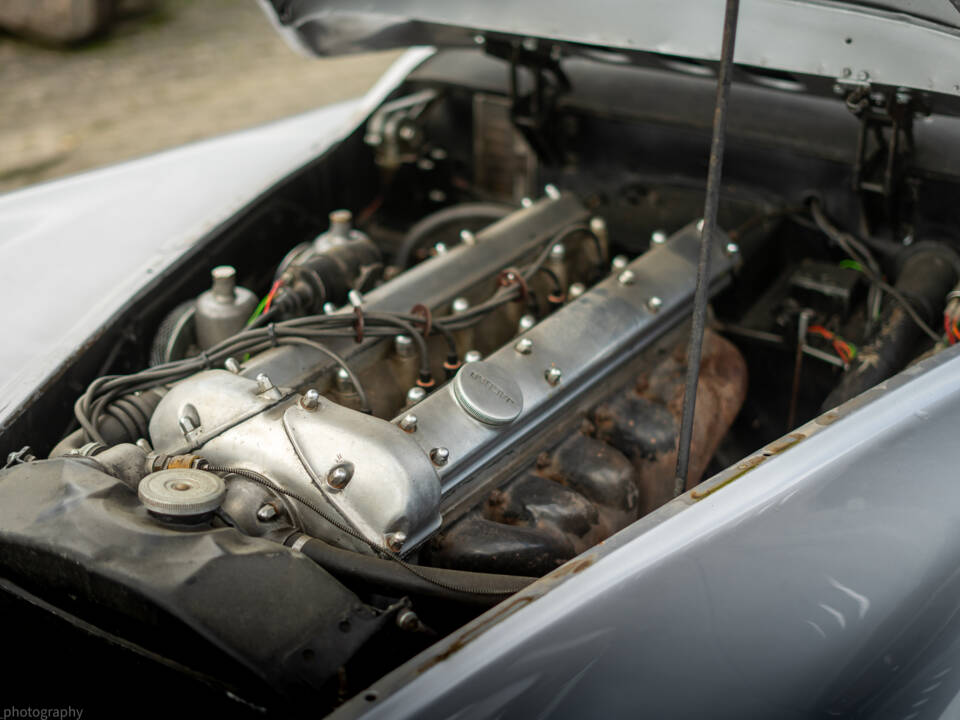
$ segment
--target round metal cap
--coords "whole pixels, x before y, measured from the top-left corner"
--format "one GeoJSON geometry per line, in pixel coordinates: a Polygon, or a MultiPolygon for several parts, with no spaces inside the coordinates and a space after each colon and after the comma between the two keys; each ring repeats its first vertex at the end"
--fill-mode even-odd
{"type": "Polygon", "coordinates": [[[522,410],[523,401],[520,387],[508,374],[496,365],[485,361],[465,363],[458,372],[453,381],[454,395],[463,409],[474,418],[482,422],[493,425],[508,424],[518,417],[522,410]]]}
{"type": "Polygon", "coordinates": [[[167,516],[186,517],[201,515],[214,511],[220,506],[226,494],[225,483],[220,477],[207,471],[192,469],[169,469],[152,473],[141,480],[138,489],[139,499],[150,512],[167,516]]]}

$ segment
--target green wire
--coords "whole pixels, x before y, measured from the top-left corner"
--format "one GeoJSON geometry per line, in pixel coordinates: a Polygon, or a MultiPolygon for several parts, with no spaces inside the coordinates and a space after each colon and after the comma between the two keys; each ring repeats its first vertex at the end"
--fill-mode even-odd
{"type": "Polygon", "coordinates": [[[260,302],[259,304],[247,321],[246,325],[249,325],[255,321],[259,317],[267,303],[269,296],[269,292],[260,302]]]}
{"type": "Polygon", "coordinates": [[[840,261],[839,265],[843,268],[850,269],[860,272],[863,272],[863,268],[861,264],[854,260],[849,259],[845,259],[840,261]]]}

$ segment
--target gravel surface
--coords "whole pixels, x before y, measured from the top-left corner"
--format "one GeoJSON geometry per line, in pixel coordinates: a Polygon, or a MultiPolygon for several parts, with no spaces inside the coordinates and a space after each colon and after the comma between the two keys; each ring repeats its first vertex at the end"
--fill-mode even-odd
{"type": "Polygon", "coordinates": [[[0,34],[0,192],[142,155],[195,140],[264,123],[364,93],[400,53],[382,53],[322,59],[302,57],[288,47],[253,0],[158,0],[152,10],[122,17],[105,36],[76,49],[55,49],[0,34]]]}

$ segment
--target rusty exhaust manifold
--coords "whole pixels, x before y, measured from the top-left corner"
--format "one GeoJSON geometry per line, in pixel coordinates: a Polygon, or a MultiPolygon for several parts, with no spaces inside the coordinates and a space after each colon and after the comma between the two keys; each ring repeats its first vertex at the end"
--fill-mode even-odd
{"type": "MultiPolygon", "coordinates": [[[[424,550],[429,565],[516,574],[542,575],[672,499],[686,370],[685,341],[678,343],[655,367],[639,375],[634,383],[594,408],[583,428],[540,457],[534,465],[491,493],[475,508],[432,540],[424,550]]],[[[709,330],[705,335],[687,490],[698,483],[746,397],[747,365],[735,345],[709,330]]]]}

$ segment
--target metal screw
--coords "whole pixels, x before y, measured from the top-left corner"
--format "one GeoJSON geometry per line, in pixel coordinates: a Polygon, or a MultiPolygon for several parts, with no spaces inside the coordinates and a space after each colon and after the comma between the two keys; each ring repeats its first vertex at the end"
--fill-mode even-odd
{"type": "Polygon", "coordinates": [[[544,374],[546,380],[551,386],[555,386],[559,384],[562,378],[562,369],[552,366],[546,370],[544,374]]]}
{"type": "Polygon", "coordinates": [[[198,426],[194,423],[193,419],[186,415],[184,415],[179,418],[178,424],[184,435],[186,435],[195,430],[198,426]]]}
{"type": "Polygon", "coordinates": [[[661,230],[656,230],[651,233],[650,241],[652,245],[664,245],[666,242],[668,237],[665,231],[661,230]]]}
{"type": "Polygon", "coordinates": [[[389,533],[385,535],[386,546],[393,552],[398,552],[401,550],[407,539],[406,533],[402,531],[394,531],[396,532],[389,533]]]}
{"type": "Polygon", "coordinates": [[[845,66],[842,70],[842,77],[846,78],[851,76],[852,72],[851,68],[845,66]]]}
{"type": "Polygon", "coordinates": [[[902,240],[902,244],[905,246],[909,246],[913,244],[914,240],[914,236],[911,234],[906,234],[902,240]]]}
{"type": "Polygon", "coordinates": [[[661,298],[657,296],[653,296],[646,301],[646,306],[649,311],[654,314],[658,313],[662,307],[663,302],[661,298]]]}
{"type": "Polygon", "coordinates": [[[399,137],[403,140],[408,141],[412,140],[415,136],[415,128],[410,125],[404,125],[400,127],[398,133],[399,137]]]}
{"type": "Polygon", "coordinates": [[[530,52],[535,52],[538,47],[538,42],[536,38],[523,38],[522,45],[524,49],[530,52]]]}
{"type": "Polygon", "coordinates": [[[532,206],[533,205],[533,201],[531,198],[527,197],[523,197],[521,200],[521,206],[524,208],[528,208],[532,206]]]}
{"type": "Polygon", "coordinates": [[[256,376],[256,380],[258,389],[258,393],[264,393],[268,391],[274,387],[273,383],[268,376],[264,373],[260,373],[256,376]]]}
{"type": "Polygon", "coordinates": [[[477,34],[478,35],[474,35],[473,40],[475,44],[481,46],[485,44],[485,38],[483,35],[477,34]]]}
{"type": "Polygon", "coordinates": [[[361,307],[363,304],[363,298],[360,292],[352,288],[348,293],[347,299],[351,306],[356,307],[361,307]]]}
{"type": "Polygon", "coordinates": [[[313,411],[319,408],[320,402],[320,393],[315,389],[308,389],[304,394],[300,402],[301,406],[306,410],[313,411]]]}
{"type": "Polygon", "coordinates": [[[632,270],[626,269],[621,272],[618,276],[618,281],[621,285],[626,286],[633,285],[636,280],[636,275],[632,270]]]}
{"type": "Polygon", "coordinates": [[[728,256],[736,255],[739,251],[739,247],[737,243],[730,241],[725,246],[725,251],[728,256]]]}
{"type": "Polygon", "coordinates": [[[241,370],[240,364],[236,359],[232,357],[228,357],[224,362],[225,369],[234,374],[239,374],[241,370]]]}
{"type": "Polygon", "coordinates": [[[466,229],[460,230],[459,236],[463,244],[470,246],[476,245],[477,241],[474,233],[466,229]]]}
{"type": "Polygon", "coordinates": [[[550,258],[554,260],[563,260],[566,255],[566,249],[564,243],[556,243],[551,247],[550,254],[550,258]]]}
{"type": "Polygon", "coordinates": [[[470,308],[470,302],[464,297],[457,297],[452,301],[451,308],[452,313],[460,313],[464,312],[470,308]]]}
{"type": "Polygon", "coordinates": [[[445,243],[439,242],[434,245],[434,251],[436,255],[442,255],[447,253],[447,247],[445,243]]]}
{"type": "Polygon", "coordinates": [[[868,72],[864,70],[858,72],[857,77],[858,80],[862,81],[866,81],[868,80],[870,76],[868,72]]]}
{"type": "Polygon", "coordinates": [[[612,259],[611,263],[611,267],[613,271],[618,271],[623,269],[627,266],[629,262],[628,258],[624,255],[617,255],[612,259]]]}
{"type": "Polygon", "coordinates": [[[446,194],[443,190],[437,189],[431,189],[428,193],[428,198],[431,202],[438,203],[443,203],[446,199],[446,194]]]}
{"type": "Polygon", "coordinates": [[[416,350],[412,338],[409,336],[401,334],[394,337],[394,350],[397,355],[401,357],[411,357],[416,354],[416,350]]]}
{"type": "Polygon", "coordinates": [[[404,608],[397,613],[396,618],[396,623],[399,628],[406,631],[416,631],[421,627],[420,620],[414,611],[408,608],[404,608]]]}
{"type": "Polygon", "coordinates": [[[911,94],[907,90],[903,88],[899,88],[896,92],[895,97],[897,103],[902,105],[909,104],[911,98],[911,94]]]}
{"type": "Polygon", "coordinates": [[[354,467],[353,463],[345,461],[333,466],[327,475],[327,481],[330,486],[336,489],[343,489],[350,481],[354,474],[354,467]]]}
{"type": "Polygon", "coordinates": [[[333,314],[337,309],[335,304],[331,302],[327,302],[322,305],[323,314],[328,315],[333,314]]]}
{"type": "Polygon", "coordinates": [[[413,386],[406,392],[406,402],[407,406],[413,405],[423,400],[426,396],[426,390],[419,386],[413,386]]]}
{"type": "Polygon", "coordinates": [[[520,338],[514,346],[516,352],[522,355],[527,355],[531,353],[534,345],[533,341],[529,338],[520,338]]]}
{"type": "Polygon", "coordinates": [[[702,233],[704,228],[704,219],[701,218],[701,219],[697,221],[696,226],[697,231],[702,233]]]}
{"type": "Polygon", "coordinates": [[[447,152],[444,148],[437,147],[430,150],[430,156],[436,161],[444,161],[447,157],[447,152]]]}
{"type": "Polygon", "coordinates": [[[532,328],[536,323],[536,318],[531,314],[524,314],[520,319],[518,324],[519,332],[524,332],[532,328]]]}
{"type": "Polygon", "coordinates": [[[417,430],[418,422],[416,415],[409,413],[402,417],[398,424],[401,429],[408,433],[412,433],[417,430]]]}
{"type": "Polygon", "coordinates": [[[261,506],[256,513],[257,519],[263,522],[268,522],[273,520],[278,516],[278,512],[275,506],[270,503],[268,503],[261,506]]]}
{"type": "Polygon", "coordinates": [[[476,350],[468,350],[464,355],[464,362],[466,363],[477,362],[482,360],[482,353],[476,350]]]}
{"type": "Polygon", "coordinates": [[[353,383],[349,373],[343,368],[339,368],[336,372],[336,388],[341,392],[350,392],[354,390],[353,383]]]}
{"type": "Polygon", "coordinates": [[[586,291],[585,284],[577,282],[570,285],[567,292],[569,300],[574,300],[578,298],[586,291]]]}
{"type": "Polygon", "coordinates": [[[430,171],[434,169],[435,165],[434,161],[427,157],[421,157],[417,162],[417,166],[419,170],[426,171],[430,171]]]}
{"type": "Polygon", "coordinates": [[[446,465],[449,459],[449,450],[444,447],[436,447],[430,450],[430,458],[433,463],[438,466],[442,466],[446,465]]]}
{"type": "Polygon", "coordinates": [[[560,192],[555,185],[551,184],[547,184],[544,189],[545,195],[552,200],[556,200],[560,198],[560,192]]]}

